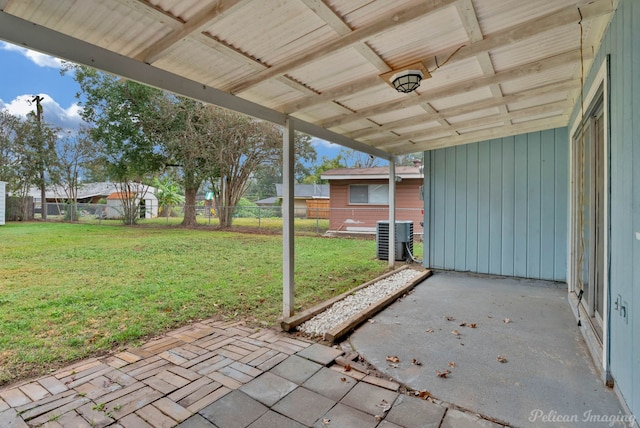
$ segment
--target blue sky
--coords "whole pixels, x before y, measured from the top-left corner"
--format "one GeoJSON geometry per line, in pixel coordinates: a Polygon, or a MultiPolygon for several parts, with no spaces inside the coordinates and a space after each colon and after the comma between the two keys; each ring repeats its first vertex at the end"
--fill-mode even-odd
{"type": "MultiPolygon", "coordinates": [[[[80,89],[71,74],[61,75],[60,71],[61,61],[56,58],[0,41],[0,110],[5,109],[15,115],[24,116],[36,108],[28,102],[36,95],[43,97],[44,120],[65,130],[75,130],[82,123],[75,95],[80,89]]],[[[318,162],[324,156],[332,158],[338,154],[341,147],[322,140],[314,139],[313,143],[318,153],[318,162]]]]}

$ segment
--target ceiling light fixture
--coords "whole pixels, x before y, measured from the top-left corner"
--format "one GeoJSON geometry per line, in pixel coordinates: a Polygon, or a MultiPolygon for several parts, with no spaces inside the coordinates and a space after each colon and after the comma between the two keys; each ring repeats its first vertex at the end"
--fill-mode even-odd
{"type": "Polygon", "coordinates": [[[419,70],[406,70],[397,73],[391,76],[391,82],[395,89],[399,92],[405,93],[409,93],[413,91],[419,87],[420,83],[424,76],[423,72],[419,70]]]}
{"type": "Polygon", "coordinates": [[[409,64],[403,67],[399,67],[380,76],[383,80],[400,93],[409,93],[414,91],[419,87],[422,80],[430,78],[432,76],[422,62],[416,62],[418,63],[409,64]]]}

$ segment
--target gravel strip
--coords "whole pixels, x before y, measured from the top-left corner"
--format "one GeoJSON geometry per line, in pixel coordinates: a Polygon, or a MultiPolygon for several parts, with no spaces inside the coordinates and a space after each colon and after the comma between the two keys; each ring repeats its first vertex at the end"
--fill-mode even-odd
{"type": "Polygon", "coordinates": [[[334,304],[321,313],[298,326],[298,330],[311,335],[324,337],[325,333],[378,301],[388,296],[422,273],[413,269],[405,269],[386,278],[380,280],[363,289],[359,290],[334,304]]]}

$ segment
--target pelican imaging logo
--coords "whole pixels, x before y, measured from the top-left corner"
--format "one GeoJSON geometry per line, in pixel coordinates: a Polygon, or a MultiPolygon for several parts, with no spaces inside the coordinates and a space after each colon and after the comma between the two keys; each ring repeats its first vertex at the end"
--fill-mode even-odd
{"type": "Polygon", "coordinates": [[[588,410],[580,415],[576,414],[562,414],[554,410],[551,410],[546,412],[540,409],[535,409],[530,412],[529,421],[533,423],[547,423],[557,425],[557,424],[570,423],[593,424],[599,426],[608,426],[633,427],[636,420],[634,416],[620,413],[616,414],[595,414],[592,410],[588,410]]]}

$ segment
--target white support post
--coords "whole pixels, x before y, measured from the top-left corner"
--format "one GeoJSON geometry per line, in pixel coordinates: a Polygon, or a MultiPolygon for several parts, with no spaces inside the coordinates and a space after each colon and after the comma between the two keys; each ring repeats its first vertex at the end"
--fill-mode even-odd
{"type": "Polygon", "coordinates": [[[393,268],[395,263],[395,243],[396,239],[395,218],[396,193],[395,166],[395,157],[392,157],[389,161],[389,229],[388,258],[389,267],[393,268]]]}
{"type": "Polygon", "coordinates": [[[293,120],[288,117],[285,121],[283,136],[283,203],[282,207],[283,223],[283,317],[291,317],[294,313],[294,207],[294,162],[295,158],[294,141],[294,131],[293,120]]]}

